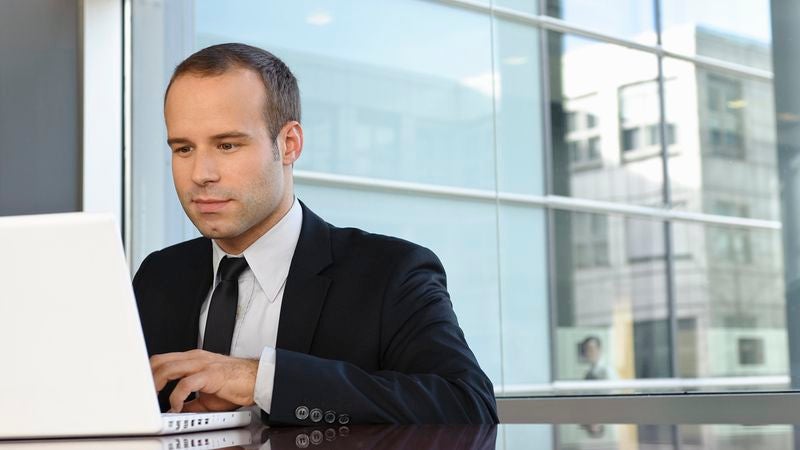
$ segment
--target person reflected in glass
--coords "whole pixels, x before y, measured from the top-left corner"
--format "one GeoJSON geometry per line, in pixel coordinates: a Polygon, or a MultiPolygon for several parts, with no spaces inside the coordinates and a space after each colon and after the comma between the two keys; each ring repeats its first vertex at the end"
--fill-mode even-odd
{"type": "Polygon", "coordinates": [[[588,363],[589,367],[583,378],[586,380],[594,380],[617,379],[616,375],[612,368],[608,367],[603,359],[602,343],[599,337],[591,335],[582,340],[580,344],[580,355],[584,361],[588,363]]]}

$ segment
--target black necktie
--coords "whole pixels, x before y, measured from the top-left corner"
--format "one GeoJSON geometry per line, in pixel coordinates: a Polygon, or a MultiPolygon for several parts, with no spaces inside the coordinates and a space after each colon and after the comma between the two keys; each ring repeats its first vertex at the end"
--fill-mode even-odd
{"type": "Polygon", "coordinates": [[[232,338],[235,324],[238,301],[238,279],[240,275],[248,266],[245,258],[230,258],[226,256],[221,259],[218,271],[220,277],[220,281],[215,288],[211,297],[206,324],[203,345],[203,350],[226,355],[230,354],[232,338]]]}

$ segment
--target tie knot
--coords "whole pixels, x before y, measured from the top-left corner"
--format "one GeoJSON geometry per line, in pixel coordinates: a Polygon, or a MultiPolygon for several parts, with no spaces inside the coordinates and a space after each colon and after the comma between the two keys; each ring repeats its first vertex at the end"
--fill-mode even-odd
{"type": "Polygon", "coordinates": [[[220,279],[226,281],[233,281],[237,280],[241,274],[248,266],[248,265],[244,257],[232,258],[226,256],[220,261],[219,270],[220,279]]]}

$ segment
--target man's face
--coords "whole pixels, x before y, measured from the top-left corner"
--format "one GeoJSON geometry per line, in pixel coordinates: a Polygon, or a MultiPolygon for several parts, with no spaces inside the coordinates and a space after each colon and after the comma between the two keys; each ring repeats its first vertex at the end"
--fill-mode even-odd
{"type": "Polygon", "coordinates": [[[172,170],[175,187],[183,208],[190,219],[204,236],[218,240],[226,251],[242,251],[241,243],[246,247],[277,222],[285,211],[280,210],[287,197],[291,198],[291,185],[285,183],[286,174],[281,147],[285,147],[285,140],[273,145],[264,116],[266,90],[258,74],[248,69],[232,69],[219,76],[202,77],[188,74],[177,77],[169,90],[165,105],[165,116],[169,144],[172,151],[172,170]]]}

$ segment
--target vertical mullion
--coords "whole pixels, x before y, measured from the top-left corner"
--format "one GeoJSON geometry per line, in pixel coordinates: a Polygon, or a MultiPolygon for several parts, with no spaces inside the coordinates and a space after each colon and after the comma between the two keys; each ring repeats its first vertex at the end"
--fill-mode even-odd
{"type": "MultiPolygon", "coordinates": [[[[551,106],[552,97],[550,88],[549,51],[549,40],[547,30],[538,27],[540,37],[539,42],[540,79],[542,114],[542,135],[543,141],[542,162],[544,166],[544,195],[548,196],[553,194],[553,187],[552,183],[553,175],[553,159],[551,153],[553,149],[551,106]]],[[[548,296],[548,325],[550,344],[550,378],[551,382],[556,380],[557,357],[556,352],[557,305],[556,254],[555,224],[554,216],[556,211],[548,206],[544,211],[545,212],[547,243],[547,275],[548,284],[547,288],[548,296]]],[[[539,0],[539,15],[545,15],[547,6],[547,0],[539,0]]]]}
{"type": "MultiPolygon", "coordinates": [[[[665,282],[667,298],[668,324],[669,366],[669,373],[671,377],[677,377],[679,372],[677,353],[677,324],[674,273],[673,225],[671,220],[663,221],[664,237],[665,261],[665,282]]],[[[664,207],[672,208],[671,187],[669,168],[669,156],[667,135],[665,85],[663,62],[663,56],[660,52],[657,56],[658,69],[659,129],[662,161],[663,195],[664,207]]],[[[661,0],[653,0],[655,26],[658,46],[662,47],[661,4],[661,0]]]]}
{"type": "Polygon", "coordinates": [[[500,203],[499,196],[500,192],[497,135],[498,91],[495,84],[498,78],[496,61],[498,52],[496,48],[497,42],[494,9],[494,0],[490,4],[491,11],[488,16],[490,36],[490,63],[492,78],[492,139],[494,170],[495,212],[495,232],[497,265],[496,269],[497,283],[499,333],[500,369],[500,376],[501,390],[505,391],[506,380],[505,371],[505,353],[504,349],[505,343],[503,312],[502,259],[500,203]]]}
{"type": "MultiPolygon", "coordinates": [[[[552,181],[553,175],[552,159],[553,143],[552,134],[551,101],[548,33],[546,29],[538,27],[539,37],[540,85],[542,94],[541,98],[542,116],[541,120],[543,145],[542,157],[544,180],[544,196],[546,197],[554,193],[552,181]]],[[[550,382],[556,381],[557,371],[557,316],[557,298],[555,220],[554,221],[555,210],[547,206],[544,211],[545,215],[545,233],[547,237],[547,276],[548,284],[547,288],[548,308],[548,330],[550,345],[550,382]]],[[[552,444],[554,448],[560,448],[560,435],[558,431],[558,425],[553,424],[551,428],[552,444]]],[[[539,0],[537,13],[542,16],[547,14],[547,0],[539,0]]]]}

